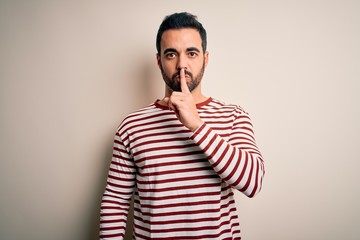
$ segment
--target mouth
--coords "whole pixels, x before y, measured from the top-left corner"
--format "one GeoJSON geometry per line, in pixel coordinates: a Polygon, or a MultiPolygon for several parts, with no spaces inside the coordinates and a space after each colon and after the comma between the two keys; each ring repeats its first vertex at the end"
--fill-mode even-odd
{"type": "MultiPolygon", "coordinates": [[[[176,75],[175,78],[175,80],[180,81],[180,75],[176,75]]],[[[192,78],[190,76],[186,74],[185,76],[185,80],[186,78],[187,80],[192,78]]]]}
{"type": "MultiPolygon", "coordinates": [[[[190,71],[186,70],[185,71],[185,79],[190,80],[192,79],[192,75],[190,71]]],[[[180,71],[177,71],[173,76],[173,80],[180,81],[180,71]]]]}

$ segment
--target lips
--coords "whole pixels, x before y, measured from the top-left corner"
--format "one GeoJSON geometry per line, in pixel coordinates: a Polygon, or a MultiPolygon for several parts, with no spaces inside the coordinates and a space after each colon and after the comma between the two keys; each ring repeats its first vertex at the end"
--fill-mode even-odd
{"type": "MultiPolygon", "coordinates": [[[[185,78],[189,78],[190,76],[189,75],[185,75],[185,78]]],[[[174,77],[179,78],[180,78],[180,75],[177,75],[174,77]]]]}
{"type": "MultiPolygon", "coordinates": [[[[192,79],[192,75],[191,72],[190,72],[186,70],[185,71],[185,78],[190,79],[192,79]]],[[[175,80],[180,79],[180,71],[177,72],[177,73],[173,75],[172,79],[175,80]]]]}
{"type": "MultiPolygon", "coordinates": [[[[180,80],[180,75],[175,75],[173,79],[178,80],[180,80]]],[[[186,74],[185,77],[187,79],[191,79],[191,76],[186,74]]]]}

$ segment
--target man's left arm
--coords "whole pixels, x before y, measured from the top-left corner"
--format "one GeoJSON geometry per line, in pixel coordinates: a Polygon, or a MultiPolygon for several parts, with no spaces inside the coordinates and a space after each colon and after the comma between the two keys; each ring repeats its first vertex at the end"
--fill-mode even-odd
{"type": "Polygon", "coordinates": [[[230,137],[227,141],[220,136],[205,123],[204,123],[195,131],[191,137],[194,141],[203,151],[214,170],[215,170],[222,179],[234,188],[244,193],[246,196],[251,197],[255,196],[261,190],[262,182],[265,172],[263,158],[256,144],[252,123],[248,114],[243,112],[238,109],[230,137]]]}

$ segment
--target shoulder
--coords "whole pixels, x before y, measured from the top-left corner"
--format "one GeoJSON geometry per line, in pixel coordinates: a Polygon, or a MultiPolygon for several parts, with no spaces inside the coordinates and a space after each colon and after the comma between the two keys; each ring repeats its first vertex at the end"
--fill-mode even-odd
{"type": "Polygon", "coordinates": [[[227,103],[224,102],[213,98],[211,102],[208,106],[213,108],[220,109],[224,111],[230,111],[234,113],[236,115],[243,114],[248,115],[248,114],[243,107],[237,104],[227,103]]]}
{"type": "Polygon", "coordinates": [[[160,111],[159,110],[154,103],[153,103],[149,105],[139,109],[130,113],[122,120],[118,126],[117,131],[118,132],[122,131],[123,129],[128,128],[131,126],[132,126],[138,122],[147,118],[150,117],[160,111]]]}

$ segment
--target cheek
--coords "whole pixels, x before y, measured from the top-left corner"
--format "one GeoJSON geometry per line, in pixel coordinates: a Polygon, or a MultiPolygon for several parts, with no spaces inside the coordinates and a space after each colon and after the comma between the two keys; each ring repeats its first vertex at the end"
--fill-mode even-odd
{"type": "Polygon", "coordinates": [[[193,70],[195,71],[193,72],[199,73],[201,70],[203,66],[204,62],[202,61],[197,61],[195,65],[194,66],[193,70]]]}
{"type": "Polygon", "coordinates": [[[172,73],[177,69],[173,66],[174,65],[168,62],[163,62],[162,65],[163,70],[168,73],[172,73]]]}

